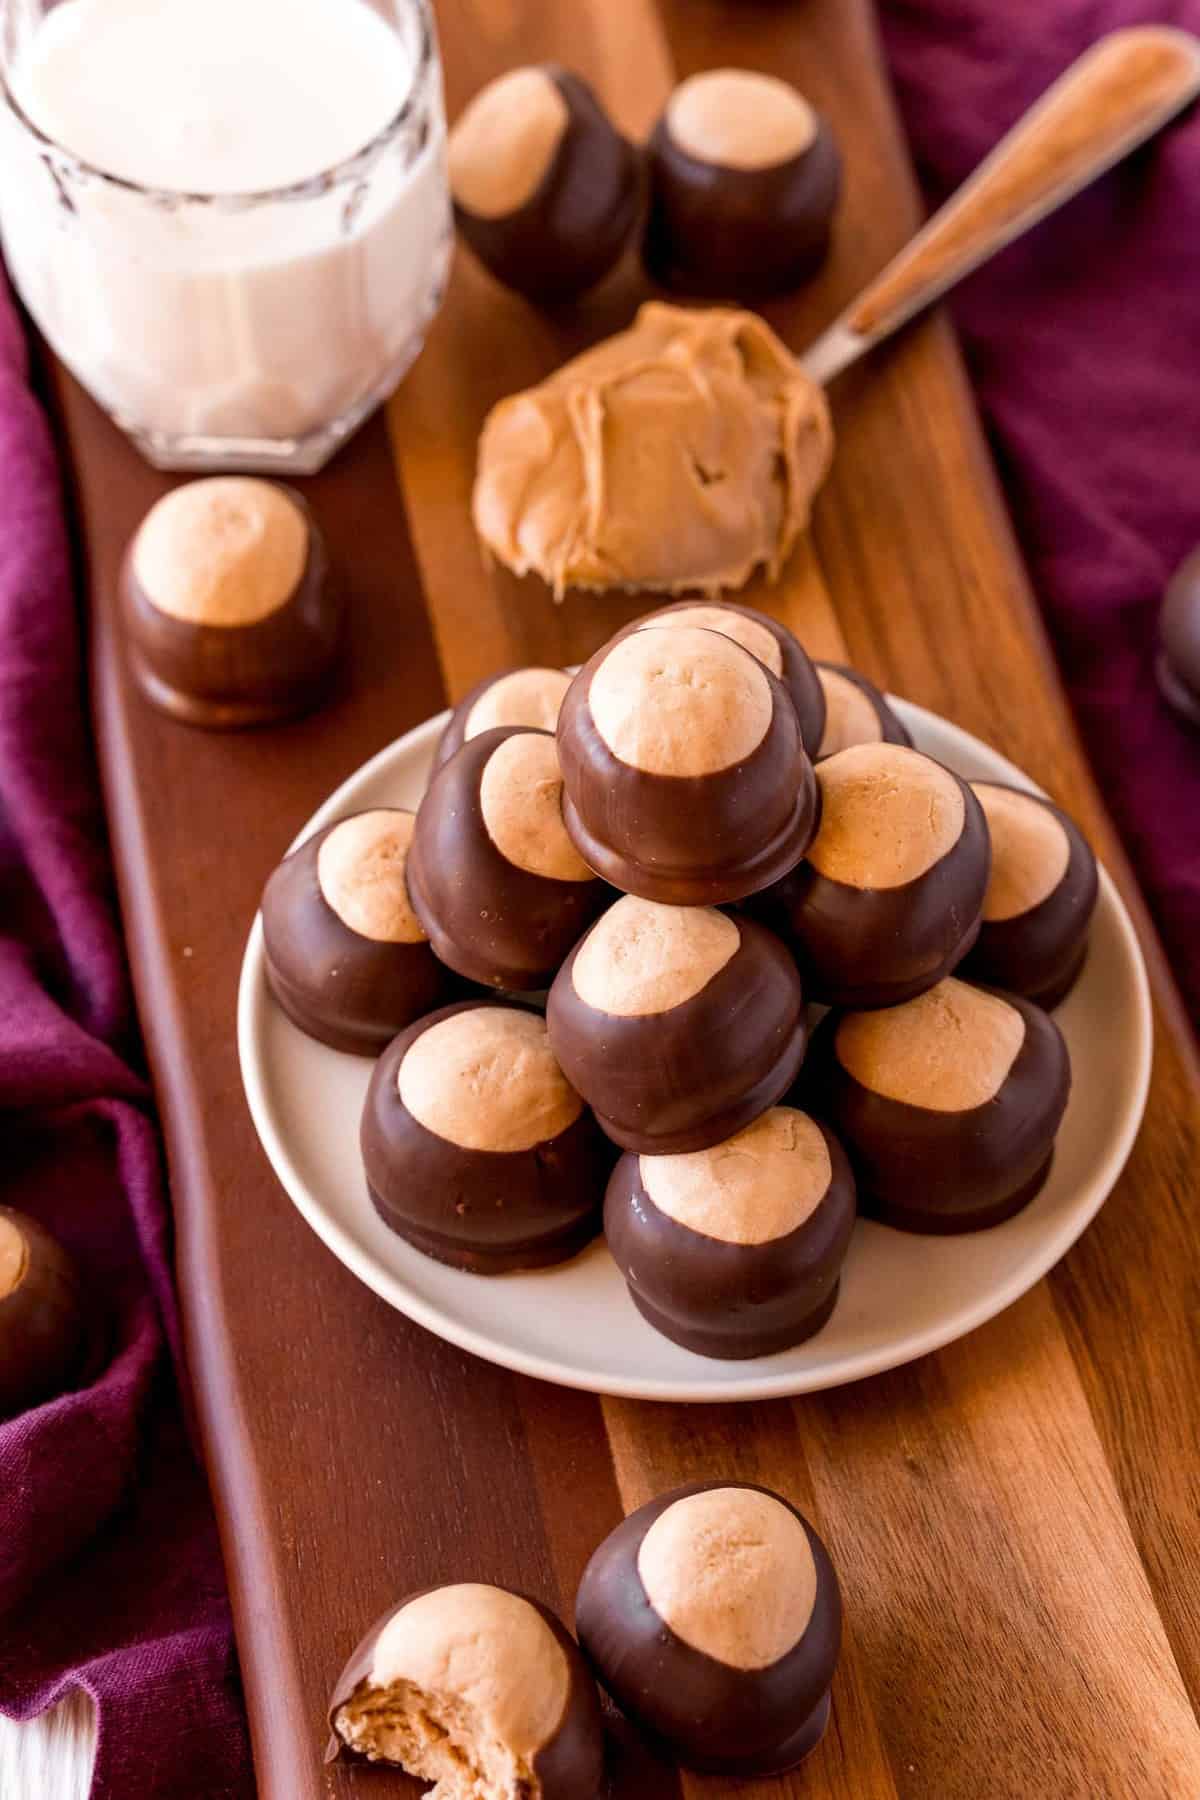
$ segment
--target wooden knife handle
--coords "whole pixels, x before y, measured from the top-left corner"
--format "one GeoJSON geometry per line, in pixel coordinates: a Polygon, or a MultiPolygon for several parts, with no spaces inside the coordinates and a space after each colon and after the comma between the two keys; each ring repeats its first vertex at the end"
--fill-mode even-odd
{"type": "Polygon", "coordinates": [[[855,302],[843,321],[853,333],[872,341],[882,338],[1008,242],[1076,193],[1154,132],[1200,92],[1200,40],[1172,27],[1147,26],[1118,30],[1101,39],[1071,66],[988,156],[972,176],[855,302]]]}

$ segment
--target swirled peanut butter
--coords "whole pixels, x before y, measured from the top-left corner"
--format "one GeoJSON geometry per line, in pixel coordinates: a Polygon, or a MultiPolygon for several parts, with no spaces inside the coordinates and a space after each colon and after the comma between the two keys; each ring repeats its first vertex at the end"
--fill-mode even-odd
{"type": "Polygon", "coordinates": [[[651,302],[641,308],[632,326],[571,361],[544,382],[498,403],[484,423],[472,506],[476,527],[488,551],[517,574],[540,573],[560,598],[568,586],[710,593],[741,587],[760,564],[775,580],[809,518],[813,496],[828,471],[834,441],[825,397],[762,319],[748,312],[722,308],[692,310],[651,302]]]}

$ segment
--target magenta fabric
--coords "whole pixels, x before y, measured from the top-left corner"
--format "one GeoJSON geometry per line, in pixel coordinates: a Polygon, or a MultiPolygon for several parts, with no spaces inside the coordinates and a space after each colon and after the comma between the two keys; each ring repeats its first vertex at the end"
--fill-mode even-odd
{"type": "Polygon", "coordinates": [[[26,347],[0,278],[0,1199],[39,1218],[78,1256],[91,1305],[90,1348],[78,1390],[0,1426],[0,1709],[20,1719],[35,1714],[76,1684],[94,1696],[100,1712],[94,1800],[240,1800],[253,1792],[220,1553],[207,1488],[184,1429],[176,1380],[178,1333],[160,1145],[146,1085],[138,1071],[128,984],[89,741],[78,627],[54,454],[43,417],[26,384],[26,347]]]}
{"type": "MultiPolygon", "coordinates": [[[[1200,735],[1177,722],[1158,696],[1154,676],[1156,617],[1165,580],[1200,537],[1200,111],[1195,110],[965,283],[951,303],[1026,558],[1101,792],[1136,866],[1194,1021],[1200,1019],[1200,735]]],[[[885,40],[917,164],[932,206],[946,196],[1061,71],[1103,32],[1133,23],[1170,23],[1200,34],[1200,0],[880,0],[885,40]]]]}

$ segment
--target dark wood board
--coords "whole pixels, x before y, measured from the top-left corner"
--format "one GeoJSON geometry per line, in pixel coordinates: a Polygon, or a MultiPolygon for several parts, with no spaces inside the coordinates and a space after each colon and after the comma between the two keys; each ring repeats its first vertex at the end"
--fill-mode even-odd
{"type": "MultiPolygon", "coordinates": [[[[234,1037],[235,991],[243,946],[264,877],[311,810],[362,760],[495,666],[583,658],[639,603],[549,596],[483,567],[466,512],[477,429],[489,404],[627,317],[644,289],[631,266],[567,318],[533,313],[463,259],[424,356],[389,409],[306,491],[326,528],[352,604],[352,649],[342,690],[314,719],[264,733],[211,737],[160,719],[129,690],[115,616],[115,574],[128,533],[169,481],[150,472],[61,369],[52,375],[88,563],[97,730],[135,981],[167,1135],[189,1356],[228,1565],[261,1790],[268,1800],[416,1792],[399,1776],[320,1765],[327,1686],[364,1625],[404,1590],[443,1578],[494,1578],[528,1587],[567,1614],[586,1555],[625,1510],[679,1480],[716,1473],[771,1482],[803,1506],[828,1542],[843,1579],[849,1629],[829,1735],[801,1773],[737,1790],[758,1798],[1177,1800],[1200,1791],[1200,1588],[1194,1580],[1200,1420],[1200,1235],[1193,1198],[1200,1151],[1200,1082],[1176,994],[1080,755],[947,326],[933,319],[843,379],[834,393],[839,459],[817,511],[813,544],[758,602],[794,625],[818,653],[845,653],[875,678],[985,737],[1020,763],[1084,821],[1135,910],[1156,984],[1157,1058],[1148,1119],[1128,1170],[1097,1223],[1047,1282],[971,1338],[902,1371],[823,1396],[739,1408],[683,1408],[599,1400],[508,1375],[439,1342],[388,1309],[331,1259],[274,1182],[242,1100],[234,1037]]],[[[440,0],[451,114],[484,78],[510,64],[553,55],[592,76],[628,129],[643,130],[678,75],[719,62],[768,67],[794,79],[831,115],[847,155],[849,186],[835,257],[819,283],[769,316],[801,346],[899,246],[917,219],[916,197],[864,0],[440,0]]],[[[614,1761],[618,1800],[719,1796],[732,1786],[667,1770],[628,1739],[614,1761]]]]}

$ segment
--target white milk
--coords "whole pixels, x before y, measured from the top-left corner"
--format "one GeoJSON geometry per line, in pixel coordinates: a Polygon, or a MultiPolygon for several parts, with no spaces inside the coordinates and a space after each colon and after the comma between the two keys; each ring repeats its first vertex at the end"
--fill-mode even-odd
{"type": "MultiPolygon", "coordinates": [[[[6,69],[12,99],[40,133],[114,181],[88,174],[35,139],[6,107],[0,154],[0,215],[10,267],[32,314],[63,361],[157,460],[195,466],[262,461],[314,467],[396,381],[416,352],[444,281],[450,243],[439,72],[435,63],[416,93],[422,12],[416,0],[392,0],[399,31],[361,0],[65,0],[21,34],[6,69]],[[348,178],[323,188],[319,178],[358,153],[388,127],[411,96],[411,122],[348,178]],[[299,198],[243,198],[297,183],[312,183],[299,198]],[[329,437],[295,454],[293,441],[329,437]]],[[[29,0],[0,0],[20,16],[29,0]]]]}

